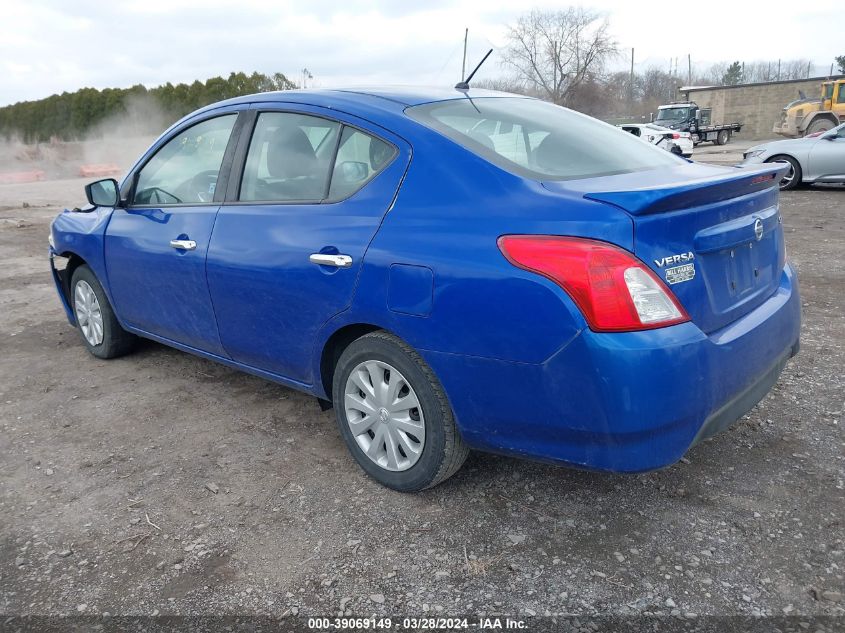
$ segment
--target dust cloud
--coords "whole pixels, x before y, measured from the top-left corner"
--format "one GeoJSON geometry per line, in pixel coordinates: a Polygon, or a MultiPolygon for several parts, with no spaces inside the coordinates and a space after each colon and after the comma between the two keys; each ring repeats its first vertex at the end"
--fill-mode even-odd
{"type": "Polygon", "coordinates": [[[93,180],[105,177],[121,178],[148,147],[178,117],[165,111],[154,98],[148,95],[127,98],[124,111],[119,114],[108,117],[94,126],[81,138],[67,141],[54,138],[47,142],[26,144],[18,137],[0,139],[0,184],[83,177],[93,180]]]}

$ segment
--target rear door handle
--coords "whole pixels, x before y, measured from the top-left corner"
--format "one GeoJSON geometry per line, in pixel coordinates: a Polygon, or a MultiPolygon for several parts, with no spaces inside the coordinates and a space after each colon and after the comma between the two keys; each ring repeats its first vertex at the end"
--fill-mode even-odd
{"type": "Polygon", "coordinates": [[[170,241],[170,247],[180,250],[195,250],[197,246],[196,240],[190,240],[174,239],[170,241]]]}
{"type": "Polygon", "coordinates": [[[309,260],[312,263],[320,265],[331,266],[341,268],[351,268],[353,260],[351,256],[342,254],[335,254],[315,253],[310,255],[309,260]]]}

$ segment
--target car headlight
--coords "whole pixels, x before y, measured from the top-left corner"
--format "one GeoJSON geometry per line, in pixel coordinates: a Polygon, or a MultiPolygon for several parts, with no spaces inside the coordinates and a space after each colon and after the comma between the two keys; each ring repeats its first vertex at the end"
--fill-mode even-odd
{"type": "Polygon", "coordinates": [[[55,248],[55,244],[52,232],[52,230],[51,230],[48,237],[48,242],[51,248],[55,248]]]}
{"type": "Polygon", "coordinates": [[[760,156],[765,153],[765,149],[759,149],[755,150],[752,150],[743,154],[744,159],[746,159],[760,156]]]}

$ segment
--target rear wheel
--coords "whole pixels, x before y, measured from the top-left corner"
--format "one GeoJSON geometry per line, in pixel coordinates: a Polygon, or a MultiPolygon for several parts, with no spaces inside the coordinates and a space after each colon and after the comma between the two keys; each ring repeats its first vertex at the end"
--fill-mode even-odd
{"type": "Polygon", "coordinates": [[[800,165],[797,160],[790,156],[783,155],[779,155],[771,158],[766,161],[768,163],[784,163],[789,165],[789,170],[779,183],[780,190],[790,190],[799,186],[802,181],[802,173],[800,165]]]}
{"type": "Polygon", "coordinates": [[[720,130],[717,135],[716,144],[721,146],[727,144],[730,138],[730,133],[726,130],[720,130]]]}
{"type": "Polygon", "coordinates": [[[70,289],[71,302],[76,324],[85,345],[94,356],[104,359],[114,358],[129,353],[136,341],[136,337],[126,331],[120,326],[101,285],[91,269],[86,265],[80,265],[73,273],[70,289]]]}
{"type": "Polygon", "coordinates": [[[385,332],[373,332],[358,339],[349,345],[338,361],[333,380],[333,399],[339,429],[352,455],[365,472],[385,486],[403,492],[417,491],[437,485],[457,472],[468,455],[468,450],[458,432],[452,412],[440,383],[423,359],[400,339],[385,332]]]}

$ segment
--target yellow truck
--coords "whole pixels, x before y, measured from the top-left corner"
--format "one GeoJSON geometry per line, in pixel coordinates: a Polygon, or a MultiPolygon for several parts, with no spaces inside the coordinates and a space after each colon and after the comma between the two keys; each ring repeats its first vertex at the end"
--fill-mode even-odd
{"type": "Polygon", "coordinates": [[[829,130],[845,121],[845,78],[821,83],[821,99],[807,99],[803,93],[799,91],[799,99],[788,104],[783,108],[780,120],[774,125],[773,132],[784,136],[796,138],[829,130]]]}

